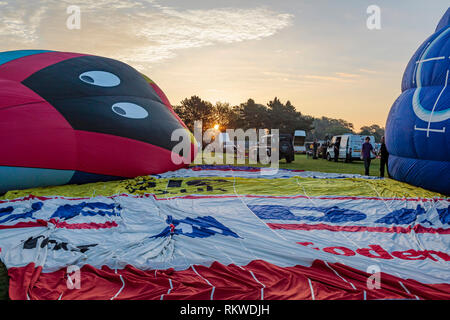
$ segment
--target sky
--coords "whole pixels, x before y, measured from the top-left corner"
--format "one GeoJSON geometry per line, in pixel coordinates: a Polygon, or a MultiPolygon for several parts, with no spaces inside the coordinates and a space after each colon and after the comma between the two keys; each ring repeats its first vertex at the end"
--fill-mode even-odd
{"type": "Polygon", "coordinates": [[[129,64],[155,81],[166,94],[173,105],[194,94],[214,103],[219,101],[237,105],[251,98],[264,105],[276,96],[283,102],[289,100],[302,114],[340,118],[352,122],[357,130],[364,125],[377,124],[384,127],[390,107],[400,93],[402,75],[410,58],[418,47],[434,30],[440,18],[448,7],[448,0],[246,0],[140,0],[32,0],[0,0],[0,51],[27,49],[44,49],[92,54],[118,59],[129,64]],[[366,11],[369,5],[377,5],[380,9],[380,29],[370,30],[365,23],[370,15],[366,11]],[[80,8],[80,29],[69,29],[66,21],[72,16],[66,9],[74,4],[80,8]]]}

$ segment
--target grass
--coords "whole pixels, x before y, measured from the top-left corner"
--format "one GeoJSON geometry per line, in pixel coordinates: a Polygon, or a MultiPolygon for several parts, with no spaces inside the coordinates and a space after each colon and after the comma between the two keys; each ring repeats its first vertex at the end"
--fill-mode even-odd
{"type": "MultiPolygon", "coordinates": [[[[286,163],[285,159],[280,160],[279,167],[286,169],[296,169],[308,171],[313,171],[337,173],[364,174],[364,165],[362,161],[356,161],[349,163],[344,163],[341,159],[339,162],[329,161],[322,159],[317,159],[315,160],[310,157],[306,157],[306,155],[297,154],[294,161],[290,163],[286,163]]],[[[8,300],[8,283],[9,279],[7,273],[6,267],[0,262],[0,300],[8,300]]],[[[371,175],[379,175],[379,159],[373,159],[371,165],[371,175]]],[[[259,164],[251,164],[247,163],[240,166],[255,166],[259,167],[263,165],[259,164]]],[[[235,165],[240,165],[235,160],[235,165]]]]}
{"type": "MultiPolygon", "coordinates": [[[[312,157],[306,157],[306,155],[296,155],[294,161],[290,163],[286,163],[284,159],[280,161],[280,168],[293,169],[298,169],[308,171],[330,172],[333,173],[342,173],[359,174],[364,175],[364,161],[353,161],[349,163],[346,163],[341,160],[337,162],[324,160],[325,159],[312,159],[312,157]]],[[[371,163],[370,170],[371,175],[379,175],[379,168],[380,164],[379,159],[373,159],[371,163]]]]}
{"type": "MultiPolygon", "coordinates": [[[[324,160],[325,159],[313,159],[303,154],[296,154],[294,161],[290,163],[286,163],[285,159],[280,160],[279,167],[283,169],[295,169],[309,171],[314,171],[334,173],[340,173],[359,174],[364,175],[364,165],[363,161],[353,161],[350,163],[346,163],[341,160],[337,162],[324,160]]],[[[370,170],[370,174],[374,176],[379,175],[379,169],[380,163],[379,159],[373,159],[371,163],[370,170]]],[[[260,167],[264,165],[258,164],[250,164],[247,162],[244,164],[237,164],[235,160],[233,165],[240,166],[245,166],[260,167]]],[[[205,162],[202,163],[206,164],[205,162]]]]}

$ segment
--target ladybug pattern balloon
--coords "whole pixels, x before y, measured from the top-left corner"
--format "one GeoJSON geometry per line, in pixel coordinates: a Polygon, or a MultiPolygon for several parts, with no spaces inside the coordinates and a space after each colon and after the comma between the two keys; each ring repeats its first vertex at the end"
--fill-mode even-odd
{"type": "Polygon", "coordinates": [[[393,178],[421,187],[449,195],[450,191],[450,37],[450,9],[448,9],[436,28],[435,32],[420,46],[407,65],[402,82],[402,93],[392,106],[386,124],[386,143],[389,153],[389,171],[393,178]]]}
{"type": "Polygon", "coordinates": [[[197,146],[192,135],[173,110],[166,96],[155,83],[130,66],[117,60],[96,56],[80,54],[39,50],[0,52],[0,140],[2,144],[0,151],[0,192],[31,187],[112,180],[166,172],[186,166],[195,156],[197,146]],[[171,136],[177,128],[183,137],[191,142],[191,154],[173,154],[172,149],[179,141],[172,141],[171,136]]]}

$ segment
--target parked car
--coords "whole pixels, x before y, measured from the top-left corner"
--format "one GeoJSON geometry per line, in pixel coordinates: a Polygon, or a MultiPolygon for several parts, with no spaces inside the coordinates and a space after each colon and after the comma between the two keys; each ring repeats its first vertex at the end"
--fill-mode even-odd
{"type": "Polygon", "coordinates": [[[279,146],[277,151],[274,146],[275,138],[272,134],[261,136],[261,140],[258,144],[249,146],[249,155],[256,153],[256,157],[259,161],[261,154],[266,154],[269,158],[273,152],[279,152],[279,159],[285,158],[288,163],[294,161],[295,155],[292,135],[288,134],[279,134],[279,146]]]}
{"type": "MultiPolygon", "coordinates": [[[[367,136],[363,135],[346,134],[342,135],[333,136],[333,137],[327,149],[327,160],[331,161],[335,158],[334,149],[334,145],[339,143],[339,150],[338,159],[342,159],[346,162],[350,162],[354,160],[360,160],[362,144],[367,136]]],[[[375,141],[374,136],[370,136],[370,142],[375,149],[375,141]]],[[[371,152],[371,158],[375,158],[375,157],[371,152]]]]}
{"type": "Polygon", "coordinates": [[[280,134],[279,137],[279,159],[285,158],[287,163],[293,162],[295,158],[295,154],[293,140],[292,136],[289,134],[280,134]]]}

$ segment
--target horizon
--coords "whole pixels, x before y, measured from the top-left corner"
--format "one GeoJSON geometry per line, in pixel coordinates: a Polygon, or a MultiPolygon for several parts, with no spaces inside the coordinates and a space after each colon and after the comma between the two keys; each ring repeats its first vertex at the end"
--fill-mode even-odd
{"type": "Polygon", "coordinates": [[[172,105],[178,105],[182,99],[195,95],[214,104],[218,102],[228,103],[232,106],[245,102],[250,98],[265,105],[276,96],[284,103],[288,100],[304,115],[342,119],[354,124],[355,131],[375,123],[384,128],[389,110],[401,91],[401,81],[405,67],[418,46],[433,32],[439,20],[449,6],[447,1],[433,1],[433,6],[417,1],[402,2],[382,0],[376,1],[348,1],[344,3],[329,1],[287,1],[283,2],[250,0],[243,3],[235,0],[223,1],[136,1],[98,1],[94,3],[85,0],[73,1],[42,0],[33,2],[4,0],[0,2],[0,37],[3,51],[26,49],[42,49],[78,52],[114,58],[129,64],[152,79],[164,91],[172,105]],[[365,24],[369,16],[366,10],[372,3],[380,7],[381,30],[369,30],[365,24]],[[78,5],[81,11],[81,29],[68,29],[65,23],[69,16],[66,9],[71,5],[78,5]]]}

